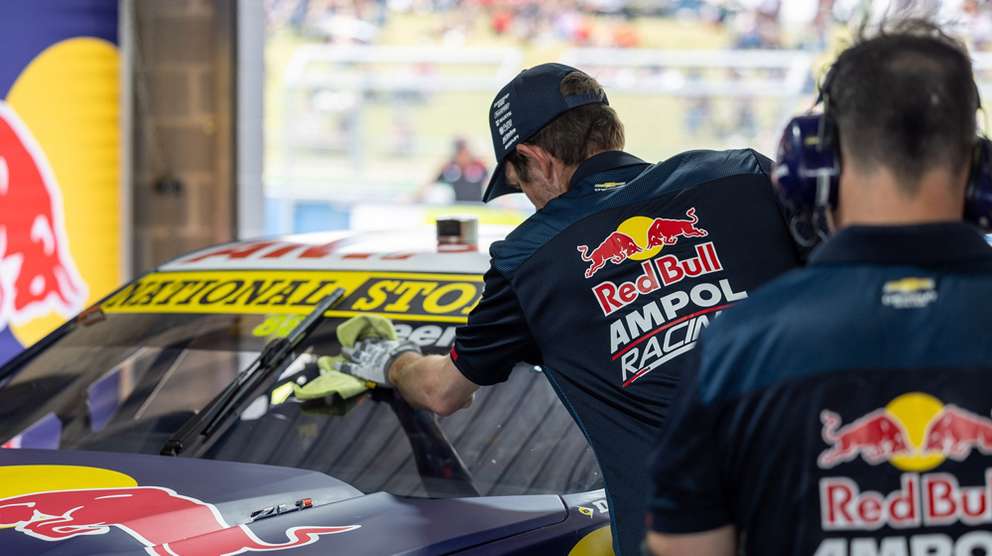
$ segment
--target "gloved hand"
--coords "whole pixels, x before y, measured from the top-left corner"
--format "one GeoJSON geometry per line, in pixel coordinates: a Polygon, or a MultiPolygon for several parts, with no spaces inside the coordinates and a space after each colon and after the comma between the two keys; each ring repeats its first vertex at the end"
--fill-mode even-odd
{"type": "Polygon", "coordinates": [[[359,341],[352,347],[342,347],[342,360],[335,364],[335,369],[348,374],[370,381],[374,382],[378,385],[388,387],[392,386],[388,379],[388,370],[394,361],[403,353],[412,352],[421,353],[420,348],[411,342],[371,338],[359,341]]]}
{"type": "Polygon", "coordinates": [[[392,321],[387,318],[376,315],[360,315],[349,319],[341,323],[336,330],[336,334],[342,347],[352,348],[360,340],[375,338],[389,340],[398,340],[392,321]]]}
{"type": "Polygon", "coordinates": [[[398,356],[409,351],[420,353],[419,347],[409,342],[398,342],[394,326],[390,320],[384,317],[373,315],[360,315],[343,322],[337,329],[337,335],[342,348],[342,360],[335,363],[334,369],[375,383],[381,386],[391,386],[387,375],[389,367],[398,356]]]}

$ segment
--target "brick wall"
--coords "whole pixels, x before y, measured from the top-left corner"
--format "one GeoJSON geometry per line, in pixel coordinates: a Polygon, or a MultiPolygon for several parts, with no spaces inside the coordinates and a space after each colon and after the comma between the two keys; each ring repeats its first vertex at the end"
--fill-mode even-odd
{"type": "Polygon", "coordinates": [[[133,124],[132,188],[134,232],[133,270],[139,273],[180,254],[203,246],[232,239],[236,228],[236,212],[233,180],[234,38],[233,25],[235,0],[132,0],[133,54],[133,124]]]}

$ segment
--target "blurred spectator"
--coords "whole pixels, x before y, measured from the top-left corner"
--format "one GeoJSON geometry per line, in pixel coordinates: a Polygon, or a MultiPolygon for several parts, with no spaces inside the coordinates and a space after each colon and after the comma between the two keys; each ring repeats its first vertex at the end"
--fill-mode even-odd
{"type": "Polygon", "coordinates": [[[625,22],[619,24],[613,29],[612,38],[613,46],[621,48],[634,48],[640,46],[640,39],[638,35],[636,27],[632,24],[625,22]]]}
{"type": "Polygon", "coordinates": [[[422,186],[415,196],[418,201],[432,201],[430,194],[431,187],[436,184],[444,184],[450,187],[454,194],[454,202],[465,203],[482,203],[482,192],[488,176],[488,170],[485,164],[472,151],[466,139],[459,137],[454,140],[452,155],[444,163],[433,181],[422,186]]]}
{"type": "Polygon", "coordinates": [[[969,38],[975,50],[992,50],[992,3],[988,0],[965,0],[961,8],[962,16],[964,25],[963,34],[969,38]]]}
{"type": "Polygon", "coordinates": [[[707,127],[712,128],[711,113],[712,115],[712,100],[708,97],[698,97],[689,99],[687,108],[684,112],[685,116],[685,128],[689,135],[695,138],[701,136],[707,127]]]}
{"type": "Polygon", "coordinates": [[[557,40],[576,45],[598,44],[627,47],[640,45],[640,41],[633,25],[613,23],[618,15],[629,21],[645,17],[676,18],[704,23],[732,24],[736,48],[824,47],[829,24],[847,24],[864,18],[875,19],[907,12],[938,17],[942,20],[956,23],[963,35],[968,36],[976,49],[992,49],[992,1],[988,0],[802,0],[642,0],[265,0],[271,25],[288,27],[298,33],[314,32],[327,33],[327,23],[351,18],[380,27],[387,25],[389,12],[422,12],[456,15],[463,32],[470,31],[476,17],[483,17],[493,35],[514,37],[527,42],[557,40]],[[791,42],[787,45],[783,35],[783,20],[792,25],[797,12],[806,20],[799,30],[789,26],[791,42]]]}
{"type": "MultiPolygon", "coordinates": [[[[297,79],[300,93],[277,82],[285,68],[273,67],[273,113],[291,110],[313,116],[285,125],[285,135],[274,140],[286,153],[273,157],[268,172],[289,183],[296,176],[344,175],[343,182],[374,182],[391,191],[416,191],[415,198],[437,202],[478,202],[489,171],[462,139],[439,170],[434,153],[422,146],[475,126],[484,130],[484,121],[436,124],[438,106],[453,102],[459,109],[476,102],[474,90],[503,65],[528,64],[568,56],[586,56],[599,77],[632,94],[618,94],[617,102],[657,110],[656,121],[670,122],[663,132],[640,136],[659,149],[753,145],[769,148],[783,117],[806,101],[833,47],[845,40],[844,28],[908,13],[933,16],[966,39],[981,63],[983,51],[992,51],[992,0],[264,0],[269,33],[280,45],[269,64],[277,65],[303,43],[382,46],[387,61],[366,62],[359,58],[312,66],[324,81],[297,79]],[[652,62],[651,57],[662,49],[798,50],[811,65],[801,88],[790,67],[736,64],[736,55],[722,54],[717,65],[696,67],[652,62]],[[459,62],[455,50],[460,48],[510,53],[507,62],[459,62]],[[407,46],[453,54],[435,62],[405,62],[407,46]],[[765,92],[778,83],[789,85],[788,97],[765,92]],[[618,55],[614,65],[610,49],[645,49],[618,55]],[[365,165],[370,157],[385,157],[389,163],[365,165]],[[435,173],[430,183],[422,185],[417,177],[435,173]],[[574,52],[572,47],[592,47],[606,50],[574,52]],[[451,80],[457,85],[425,85],[451,80]],[[352,161],[348,169],[340,160],[346,157],[352,161]]],[[[985,96],[992,94],[992,68],[986,64],[975,71],[985,96]]]]}
{"type": "Polygon", "coordinates": [[[504,35],[509,32],[513,21],[513,12],[506,8],[492,10],[490,18],[490,25],[493,32],[497,35],[504,35]]]}

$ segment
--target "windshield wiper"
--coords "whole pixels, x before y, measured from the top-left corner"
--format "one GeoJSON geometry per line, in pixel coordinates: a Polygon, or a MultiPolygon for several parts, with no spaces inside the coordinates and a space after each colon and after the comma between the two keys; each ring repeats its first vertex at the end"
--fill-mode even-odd
{"type": "Polygon", "coordinates": [[[325,317],[326,312],[344,296],[343,288],[338,288],[322,299],[306,317],[283,338],[278,338],[267,343],[258,357],[249,365],[196,416],[187,421],[165,444],[161,450],[162,455],[176,455],[196,449],[206,450],[212,443],[211,438],[218,430],[222,430],[231,417],[246,401],[247,396],[270,375],[281,367],[283,362],[293,353],[297,346],[313,332],[325,317]]]}

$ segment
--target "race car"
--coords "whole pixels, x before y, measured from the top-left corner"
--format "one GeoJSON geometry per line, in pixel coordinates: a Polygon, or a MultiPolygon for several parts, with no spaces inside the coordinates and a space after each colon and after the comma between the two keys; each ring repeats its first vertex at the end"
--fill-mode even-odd
{"type": "Polygon", "coordinates": [[[163,265],[115,291],[0,368],[0,536],[0,554],[107,554],[222,555],[285,550],[292,554],[612,554],[608,506],[598,465],[584,437],[538,367],[520,365],[505,384],[481,389],[470,407],[444,418],[410,406],[392,390],[336,373],[328,362],[342,351],[340,326],[357,316],[387,317],[399,336],[419,345],[425,353],[447,353],[456,330],[482,295],[482,273],[488,266],[487,246],[500,232],[474,237],[414,232],[320,233],[231,243],[197,251],[163,265]]]}

